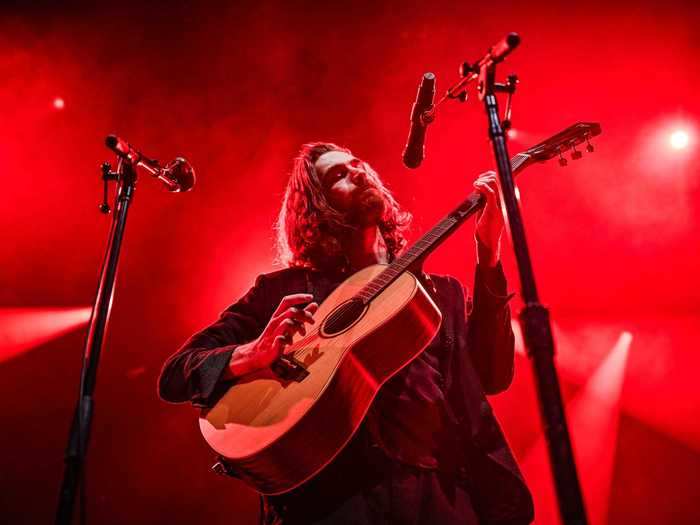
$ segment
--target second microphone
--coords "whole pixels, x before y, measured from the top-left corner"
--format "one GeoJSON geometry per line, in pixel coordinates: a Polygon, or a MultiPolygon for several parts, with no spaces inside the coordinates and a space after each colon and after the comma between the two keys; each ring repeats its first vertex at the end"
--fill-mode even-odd
{"type": "Polygon", "coordinates": [[[407,141],[402,157],[405,166],[413,169],[419,167],[425,156],[425,138],[427,126],[433,120],[425,117],[426,113],[430,110],[434,102],[435,90],[435,74],[428,72],[423,75],[420,83],[415,101],[412,107],[410,121],[409,135],[407,141]]]}

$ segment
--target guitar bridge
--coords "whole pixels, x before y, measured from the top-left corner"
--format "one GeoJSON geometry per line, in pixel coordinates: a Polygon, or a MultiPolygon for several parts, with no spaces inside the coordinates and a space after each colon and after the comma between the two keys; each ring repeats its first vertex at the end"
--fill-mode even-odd
{"type": "Polygon", "coordinates": [[[303,364],[290,355],[281,355],[271,366],[271,368],[274,373],[283,380],[300,382],[310,374],[303,364]]]}

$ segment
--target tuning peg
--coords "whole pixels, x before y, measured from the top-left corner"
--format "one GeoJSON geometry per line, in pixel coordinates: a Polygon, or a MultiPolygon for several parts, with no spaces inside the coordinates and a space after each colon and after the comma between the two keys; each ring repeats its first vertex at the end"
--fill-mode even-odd
{"type": "Polygon", "coordinates": [[[591,153],[595,151],[594,150],[595,148],[590,143],[588,137],[586,137],[587,146],[586,147],[587,152],[591,153]]]}
{"type": "Polygon", "coordinates": [[[582,152],[578,150],[577,150],[575,145],[572,146],[572,151],[571,156],[572,160],[577,160],[581,158],[582,158],[582,152]]]}
{"type": "Polygon", "coordinates": [[[567,166],[568,162],[566,158],[563,157],[561,150],[559,150],[559,162],[560,166],[564,167],[567,166]]]}

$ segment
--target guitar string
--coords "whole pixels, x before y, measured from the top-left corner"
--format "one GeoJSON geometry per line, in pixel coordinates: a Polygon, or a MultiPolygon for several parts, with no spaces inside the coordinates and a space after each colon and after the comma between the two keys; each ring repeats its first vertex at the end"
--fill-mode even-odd
{"type": "Polygon", "coordinates": [[[311,348],[307,347],[311,342],[314,336],[319,332],[320,328],[316,328],[309,332],[293,345],[296,346],[302,346],[302,348],[289,352],[289,355],[296,359],[304,358],[312,352],[314,348],[312,346],[311,348]]]}

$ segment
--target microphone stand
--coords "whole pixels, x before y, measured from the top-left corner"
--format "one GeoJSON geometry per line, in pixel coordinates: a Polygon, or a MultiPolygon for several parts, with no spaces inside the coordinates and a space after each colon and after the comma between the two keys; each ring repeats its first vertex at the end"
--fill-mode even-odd
{"type": "Polygon", "coordinates": [[[81,520],[84,524],[85,504],[83,495],[85,459],[90,435],[94,404],[93,398],[100,355],[110,314],[121,245],[125,229],[128,209],[133,197],[137,179],[135,167],[128,161],[120,158],[116,172],[111,172],[111,166],[105,162],[102,167],[104,186],[104,200],[99,209],[104,213],[109,213],[110,209],[107,203],[107,182],[113,180],[117,182],[116,204],[93,309],[85,343],[80,383],[79,395],[73,417],[64,459],[65,465],[55,522],[58,525],[69,525],[72,521],[73,508],[77,489],[81,486],[81,520]]]}
{"type": "Polygon", "coordinates": [[[563,523],[567,525],[587,525],[587,519],[565,414],[559,382],[554,362],[555,349],[548,311],[540,302],[522,220],[515,192],[504,127],[500,122],[496,91],[508,91],[503,85],[495,82],[496,64],[518,45],[519,37],[513,32],[489,51],[487,55],[475,65],[470,67],[466,62],[462,68],[462,76],[475,80],[478,73],[479,98],[483,101],[488,121],[488,133],[495,157],[503,201],[507,212],[507,217],[521,284],[521,291],[525,306],[520,314],[520,322],[528,355],[533,363],[541,415],[543,421],[560,512],[563,523]]]}

